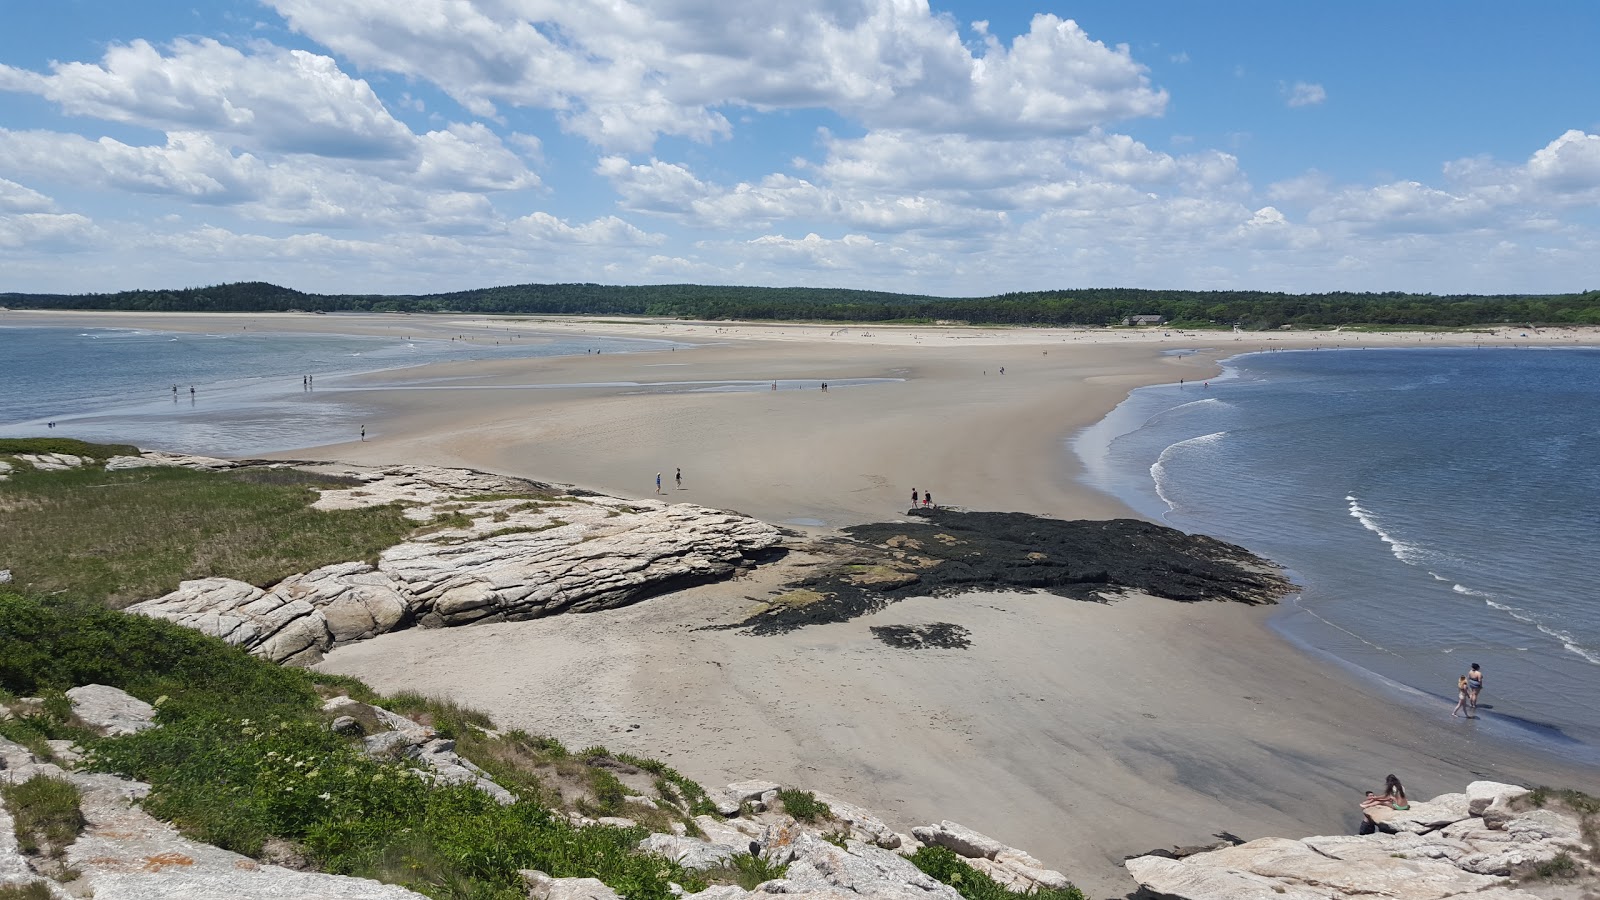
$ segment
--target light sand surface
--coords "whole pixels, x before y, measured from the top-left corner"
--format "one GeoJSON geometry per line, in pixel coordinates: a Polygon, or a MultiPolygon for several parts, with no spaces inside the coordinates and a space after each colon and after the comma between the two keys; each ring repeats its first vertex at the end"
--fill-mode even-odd
{"type": "MultiPolygon", "coordinates": [[[[361,676],[382,690],[415,689],[487,708],[503,723],[553,735],[576,747],[592,743],[658,756],[711,785],[763,775],[836,793],[882,811],[903,827],[948,817],[1031,851],[1104,897],[1132,888],[1115,864],[1126,853],[1204,840],[1221,828],[1245,837],[1349,830],[1354,799],[1395,771],[1418,797],[1460,788],[1475,777],[1571,784],[1597,790],[1595,775],[1475,739],[1472,725],[1398,709],[1303,656],[1261,626],[1265,611],[1140,599],[1104,606],[1046,596],[986,595],[907,601],[866,619],[765,638],[695,628],[735,619],[782,571],[651,600],[631,609],[533,622],[399,633],[337,651],[324,667],[361,676]],[[973,632],[968,651],[899,651],[874,641],[869,625],[951,621],[973,632]]],[[[1323,333],[1245,335],[1148,330],[853,327],[429,316],[74,314],[1,312],[0,325],[55,323],[196,330],[330,331],[497,340],[518,332],[663,338],[695,346],[673,351],[447,364],[318,384],[378,409],[365,441],[300,450],[285,457],[466,466],[630,496],[652,495],[660,471],[668,497],[821,528],[896,518],[916,487],[944,504],[1075,518],[1129,515],[1116,501],[1082,485],[1066,439],[1104,416],[1137,385],[1213,377],[1217,359],[1259,348],[1600,343],[1595,329],[1460,335],[1323,333]],[[694,394],[664,381],[788,381],[786,389],[694,394]],[[817,380],[898,379],[821,393],[817,380]]]]}
{"type": "Polygon", "coordinates": [[[500,724],[554,735],[574,748],[593,745],[658,757],[710,786],[756,776],[829,792],[881,812],[899,829],[948,818],[1025,849],[1071,876],[1094,897],[1123,897],[1135,887],[1118,865],[1124,856],[1163,846],[1209,842],[1220,829],[1245,837],[1354,832],[1360,795],[1397,772],[1415,797],[1460,790],[1477,778],[1594,785],[1594,774],[1504,753],[1474,739],[1473,724],[1406,712],[1347,687],[1265,631],[1262,610],[1223,604],[1186,605],[1142,596],[1104,605],[1039,594],[985,594],[908,600],[861,620],[760,637],[702,626],[737,619],[764,585],[736,582],[701,588],[611,612],[438,631],[404,631],[336,650],[319,668],[361,677],[382,691],[412,690],[445,695],[491,712],[500,724]],[[895,650],[873,639],[870,625],[953,622],[971,630],[972,647],[965,650],[895,650]]]}

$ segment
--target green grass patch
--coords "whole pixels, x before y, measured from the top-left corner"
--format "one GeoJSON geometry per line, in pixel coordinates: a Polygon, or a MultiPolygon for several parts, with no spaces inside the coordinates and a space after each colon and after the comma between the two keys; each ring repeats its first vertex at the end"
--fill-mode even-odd
{"type": "Polygon", "coordinates": [[[1071,885],[1065,889],[1041,889],[1026,893],[1011,890],[968,864],[956,853],[944,847],[925,846],[907,857],[914,865],[933,878],[954,888],[966,900],[1017,900],[1026,896],[1038,900],[1085,900],[1084,894],[1071,885]]]}
{"type": "Polygon", "coordinates": [[[131,445],[90,443],[74,439],[46,437],[42,438],[0,438],[0,455],[17,454],[39,454],[56,453],[73,455],[103,461],[114,456],[138,456],[141,450],[131,445]]]}
{"type": "Polygon", "coordinates": [[[831,808],[825,803],[817,799],[812,792],[792,789],[779,790],[778,798],[787,813],[799,821],[810,824],[823,820],[831,819],[833,815],[831,808]]]}
{"type": "Polygon", "coordinates": [[[261,586],[323,565],[354,560],[375,561],[381,551],[407,538],[415,527],[396,506],[331,511],[313,510],[314,486],[340,486],[326,477],[283,469],[213,473],[173,468],[149,468],[112,472],[91,468],[48,473],[18,468],[0,490],[0,568],[11,568],[17,586],[28,591],[121,606],[171,592],[181,580],[224,575],[261,586]]]}
{"type": "Polygon", "coordinates": [[[773,864],[761,857],[745,853],[735,855],[724,865],[710,869],[705,872],[705,879],[712,884],[729,884],[736,885],[747,891],[752,891],[761,883],[783,877],[789,868],[788,864],[773,864]]]}
{"type": "Polygon", "coordinates": [[[25,782],[0,785],[0,794],[14,820],[14,829],[20,849],[26,854],[40,854],[59,859],[76,839],[86,824],[80,808],[81,796],[76,786],[65,780],[42,775],[36,775],[25,782]]]}
{"type": "Polygon", "coordinates": [[[0,900],[55,900],[48,887],[43,881],[35,881],[24,885],[0,885],[0,900]]]}
{"type": "Polygon", "coordinates": [[[1581,868],[1576,860],[1569,852],[1563,851],[1551,859],[1536,865],[1528,878],[1541,880],[1568,879],[1576,877],[1581,873],[1581,868]]]}

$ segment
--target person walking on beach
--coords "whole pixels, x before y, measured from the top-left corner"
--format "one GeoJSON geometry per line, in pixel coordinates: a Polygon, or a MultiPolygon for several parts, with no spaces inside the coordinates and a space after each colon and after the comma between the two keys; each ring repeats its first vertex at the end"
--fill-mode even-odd
{"type": "Polygon", "coordinates": [[[360,440],[364,443],[366,435],[366,430],[364,425],[362,425],[360,431],[360,440]]]}
{"type": "Polygon", "coordinates": [[[661,487],[662,479],[662,474],[657,472],[656,479],[656,493],[662,493],[661,487]]]}
{"type": "Polygon", "coordinates": [[[1475,717],[1477,712],[1479,697],[1483,684],[1483,673],[1478,663],[1472,663],[1467,677],[1468,700],[1471,711],[1470,716],[1475,717]]]}
{"type": "Polygon", "coordinates": [[[920,505],[920,493],[918,489],[913,488],[912,496],[913,506],[914,508],[920,505]]]}
{"type": "Polygon", "coordinates": [[[1459,717],[1466,706],[1469,698],[1468,678],[1465,676],[1459,676],[1458,681],[1458,701],[1452,712],[1452,717],[1459,717]]]}
{"type": "Polygon", "coordinates": [[[680,490],[682,489],[682,480],[681,467],[677,467],[675,473],[675,480],[677,488],[680,490]]]}

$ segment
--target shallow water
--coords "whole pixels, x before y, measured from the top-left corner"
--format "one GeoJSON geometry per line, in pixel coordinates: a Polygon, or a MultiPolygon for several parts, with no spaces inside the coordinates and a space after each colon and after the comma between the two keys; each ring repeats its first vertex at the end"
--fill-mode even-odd
{"type": "Polygon", "coordinates": [[[1224,376],[1209,382],[1143,388],[1073,442],[1090,482],[1158,520],[1241,544],[1290,568],[1304,590],[1274,622],[1283,633],[1335,665],[1371,678],[1424,715],[1450,716],[1457,678],[1475,661],[1486,671],[1481,718],[1459,724],[1600,761],[1600,600],[1591,584],[1591,553],[1600,516],[1600,349],[1402,349],[1254,353],[1227,361],[1224,376]]]}
{"type": "Polygon", "coordinates": [[[235,456],[284,450],[352,439],[372,416],[348,376],[392,369],[396,383],[413,377],[407,368],[430,363],[485,359],[579,355],[595,349],[609,353],[669,350],[677,344],[658,340],[522,335],[499,343],[362,336],[249,332],[202,334],[148,330],[41,327],[0,327],[0,435],[15,437],[60,435],[95,441],[131,443],[147,448],[235,456]],[[316,390],[306,390],[302,378],[310,374],[316,390]]]}

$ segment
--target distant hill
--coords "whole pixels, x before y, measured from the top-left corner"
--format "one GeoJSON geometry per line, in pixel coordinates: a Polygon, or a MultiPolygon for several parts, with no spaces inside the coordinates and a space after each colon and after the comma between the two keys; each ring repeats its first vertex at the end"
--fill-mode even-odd
{"type": "Polygon", "coordinates": [[[957,298],[846,289],[687,285],[612,286],[588,283],[511,285],[448,293],[409,295],[349,294],[310,294],[263,282],[245,282],[205,287],[92,294],[0,293],[0,305],[15,308],[194,312],[353,311],[624,315],[703,319],[798,320],[846,322],[910,322],[959,321],[977,324],[1042,325],[1111,325],[1135,315],[1160,315],[1175,327],[1240,325],[1250,329],[1350,325],[1457,327],[1507,323],[1600,325],[1600,292],[1548,295],[1439,295],[1392,292],[1296,294],[1254,291],[1202,291],[1101,288],[1015,293],[985,297],[957,298]]]}

